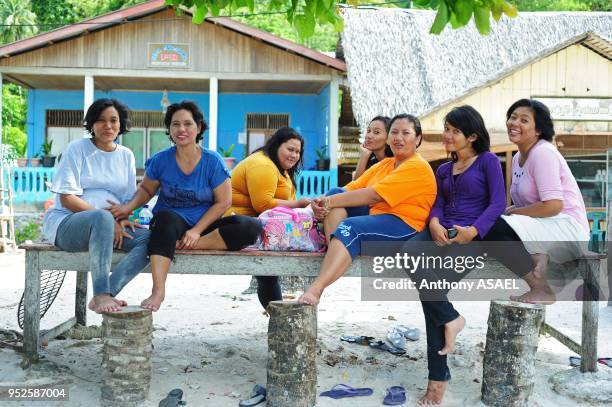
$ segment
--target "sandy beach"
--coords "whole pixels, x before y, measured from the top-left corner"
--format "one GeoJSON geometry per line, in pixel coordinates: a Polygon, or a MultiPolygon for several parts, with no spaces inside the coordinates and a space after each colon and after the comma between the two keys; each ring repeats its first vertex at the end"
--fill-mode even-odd
{"type": "MultiPolygon", "coordinates": [[[[167,297],[160,311],[154,314],[154,333],[153,374],[149,399],[142,406],[156,406],[169,390],[180,387],[189,406],[238,406],[238,400],[247,396],[255,383],[266,384],[267,320],[255,295],[240,294],[248,287],[250,276],[218,276],[170,275],[167,284],[167,297]]],[[[319,307],[318,337],[320,352],[317,358],[319,393],[341,382],[357,387],[372,387],[373,396],[338,400],[320,397],[317,406],[380,406],[388,387],[400,385],[406,388],[409,399],[406,405],[412,406],[425,389],[427,373],[423,315],[419,302],[360,302],[359,278],[344,278],[329,288],[319,307]],[[421,330],[421,340],[408,343],[407,353],[400,357],[381,351],[339,341],[342,334],[367,335],[383,339],[388,329],[399,324],[415,326],[421,330]]],[[[20,368],[21,356],[12,350],[0,347],[0,386],[40,383],[68,386],[71,400],[64,402],[45,402],[50,406],[99,406],[100,400],[101,340],[52,340],[44,349],[46,357],[40,365],[25,371],[20,368]]],[[[467,318],[467,326],[458,339],[457,350],[450,360],[452,377],[443,406],[478,406],[482,376],[482,362],[489,306],[489,302],[456,302],[455,307],[467,318]]],[[[567,358],[575,354],[551,337],[541,337],[537,354],[535,391],[531,399],[533,406],[565,406],[589,405],[553,391],[549,378],[569,369],[567,358]]],[[[0,328],[18,330],[16,312],[24,283],[24,258],[22,254],[0,254],[0,272],[3,280],[0,289],[0,328]]],[[[69,317],[74,306],[75,273],[68,273],[57,299],[41,323],[41,329],[49,328],[69,317]]],[[[547,319],[576,339],[580,337],[580,303],[562,302],[547,308],[547,319]]],[[[612,308],[601,302],[600,307],[599,334],[599,356],[612,356],[612,308]]],[[[137,305],[150,291],[150,275],[144,274],[137,277],[119,297],[137,305]]],[[[612,369],[601,365],[598,379],[610,377],[612,384],[612,369]]],[[[101,316],[88,312],[88,324],[100,325],[101,316]]],[[[0,402],[2,406],[27,406],[34,402],[0,402]]],[[[602,389],[586,389],[594,393],[602,389]]]]}

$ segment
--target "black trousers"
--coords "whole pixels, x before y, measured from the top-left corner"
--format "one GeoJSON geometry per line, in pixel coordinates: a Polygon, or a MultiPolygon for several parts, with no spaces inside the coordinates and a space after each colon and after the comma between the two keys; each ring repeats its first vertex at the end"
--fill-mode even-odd
{"type": "MultiPolygon", "coordinates": [[[[157,213],[151,221],[151,236],[148,251],[148,255],[160,255],[174,260],[176,244],[191,227],[182,217],[172,210],[166,210],[157,213]]],[[[229,251],[237,251],[254,243],[261,232],[262,228],[260,221],[256,218],[240,215],[235,215],[216,219],[201,235],[203,236],[217,229],[229,251]]],[[[256,277],[258,282],[258,297],[263,307],[267,307],[268,303],[273,300],[282,300],[282,293],[278,277],[269,277],[256,277]]]]}
{"type": "MultiPolygon", "coordinates": [[[[442,356],[437,353],[445,346],[444,325],[457,318],[459,314],[447,298],[447,290],[428,290],[424,292],[419,292],[425,319],[426,328],[429,380],[442,381],[448,381],[451,377],[447,362],[447,356],[442,356]]],[[[482,240],[478,238],[473,247],[475,253],[482,251],[481,247],[486,247],[487,252],[519,277],[523,277],[533,269],[534,265],[531,256],[520,242],[520,239],[514,230],[500,217],[482,240]],[[501,244],[486,245],[486,242],[516,242],[506,247],[501,244]]],[[[436,281],[443,277],[449,281],[458,281],[465,277],[469,272],[440,275],[433,270],[422,269],[410,275],[419,288],[421,280],[436,281]]],[[[454,247],[459,245],[452,245],[440,248],[440,255],[450,255],[454,252],[461,252],[465,255],[466,248],[454,247]]],[[[429,241],[431,237],[427,229],[417,235],[409,241],[429,241]]]]}

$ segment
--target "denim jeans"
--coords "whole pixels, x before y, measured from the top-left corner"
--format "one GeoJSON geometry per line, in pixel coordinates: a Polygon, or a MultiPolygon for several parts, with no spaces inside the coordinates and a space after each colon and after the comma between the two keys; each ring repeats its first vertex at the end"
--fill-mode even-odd
{"type": "Polygon", "coordinates": [[[128,252],[111,272],[114,230],[114,218],[110,212],[98,209],[73,213],[65,218],[60,224],[57,231],[55,245],[63,250],[72,252],[89,251],[89,261],[94,295],[105,294],[117,295],[125,285],[144,269],[149,262],[147,252],[150,232],[146,229],[136,229],[135,233],[128,229],[127,233],[133,236],[133,239],[123,238],[122,250],[128,252]]]}

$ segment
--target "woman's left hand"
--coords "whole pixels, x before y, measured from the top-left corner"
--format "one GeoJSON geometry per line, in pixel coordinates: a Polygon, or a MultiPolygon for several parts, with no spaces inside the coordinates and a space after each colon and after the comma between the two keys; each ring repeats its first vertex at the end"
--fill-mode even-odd
{"type": "Polygon", "coordinates": [[[298,200],[298,207],[300,208],[304,208],[311,204],[312,202],[313,201],[309,198],[302,198],[298,200]]]}
{"type": "MultiPolygon", "coordinates": [[[[121,250],[124,236],[126,238],[133,239],[133,237],[125,231],[124,222],[131,224],[131,222],[127,221],[122,221],[120,222],[115,222],[114,227],[113,247],[121,250]]],[[[132,227],[133,229],[133,224],[132,227]]]]}
{"type": "Polygon", "coordinates": [[[194,248],[201,236],[199,232],[198,232],[192,228],[188,230],[180,241],[178,247],[180,249],[190,249],[194,248]]]}
{"type": "Polygon", "coordinates": [[[473,226],[463,227],[464,226],[452,225],[457,231],[457,235],[453,238],[449,240],[453,243],[466,244],[472,241],[478,234],[478,230],[473,226]]]}

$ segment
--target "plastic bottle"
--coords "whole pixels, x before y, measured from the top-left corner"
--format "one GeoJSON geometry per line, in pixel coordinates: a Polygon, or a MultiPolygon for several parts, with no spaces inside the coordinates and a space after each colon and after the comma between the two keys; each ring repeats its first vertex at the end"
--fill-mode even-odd
{"type": "Polygon", "coordinates": [[[139,225],[144,228],[149,228],[149,225],[153,215],[151,211],[148,206],[149,205],[144,205],[139,214],[138,221],[139,225]]]}

